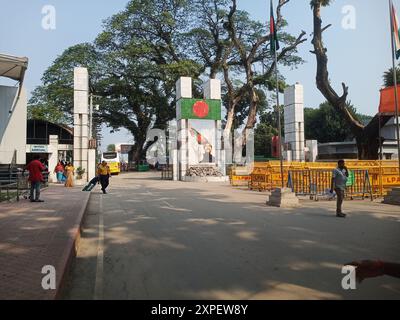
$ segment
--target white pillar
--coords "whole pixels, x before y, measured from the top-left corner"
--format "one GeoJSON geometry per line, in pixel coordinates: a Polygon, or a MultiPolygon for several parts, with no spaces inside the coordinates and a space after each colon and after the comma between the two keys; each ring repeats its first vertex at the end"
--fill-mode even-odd
{"type": "MultiPolygon", "coordinates": [[[[222,149],[222,139],[223,135],[222,126],[222,121],[218,120],[219,121],[215,121],[215,140],[216,144],[215,149],[215,153],[216,163],[220,171],[224,175],[226,175],[225,154],[222,149]]],[[[203,90],[204,88],[204,99],[222,100],[221,85],[221,81],[217,79],[209,79],[204,85],[203,90]]]]}
{"type": "Polygon", "coordinates": [[[304,151],[305,147],[304,124],[304,90],[302,85],[297,83],[293,86],[286,88],[284,94],[284,100],[285,108],[284,112],[285,126],[285,143],[289,145],[291,150],[292,161],[305,161],[305,156],[304,151]]]}
{"type": "Polygon", "coordinates": [[[49,173],[49,182],[52,183],[57,182],[56,173],[55,175],[54,170],[59,160],[58,157],[58,136],[56,135],[50,135],[49,138],[49,150],[48,150],[50,154],[49,156],[48,163],[49,169],[48,167],[49,173]]]}
{"type": "Polygon", "coordinates": [[[221,100],[222,97],[221,92],[221,81],[217,79],[210,79],[206,82],[205,83],[203,88],[204,90],[204,98],[206,99],[221,100]]]}
{"type": "Polygon", "coordinates": [[[181,119],[180,106],[180,99],[185,98],[192,98],[192,78],[188,77],[181,77],[176,84],[177,115],[177,123],[178,157],[178,179],[183,180],[189,167],[188,132],[188,120],[184,119],[181,119]]]}
{"type": "Polygon", "coordinates": [[[189,162],[188,135],[188,120],[183,119],[178,121],[178,129],[179,127],[178,136],[178,164],[179,180],[183,180],[186,175],[186,173],[189,168],[189,162]]]}
{"type": "Polygon", "coordinates": [[[79,67],[74,69],[74,166],[76,170],[79,167],[85,169],[85,173],[82,177],[83,181],[88,181],[88,167],[89,127],[89,111],[88,107],[89,91],[89,75],[87,69],[79,67]]]}
{"type": "Polygon", "coordinates": [[[96,165],[96,150],[94,149],[89,149],[88,152],[88,181],[92,180],[97,174],[96,165]]]}
{"type": "Polygon", "coordinates": [[[176,99],[177,101],[181,99],[182,98],[192,98],[192,78],[190,77],[180,77],[180,78],[176,83],[176,99]]]}

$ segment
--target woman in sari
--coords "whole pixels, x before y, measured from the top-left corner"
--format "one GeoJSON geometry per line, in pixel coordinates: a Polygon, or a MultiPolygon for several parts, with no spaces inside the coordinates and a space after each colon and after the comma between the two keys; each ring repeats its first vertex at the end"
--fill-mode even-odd
{"type": "Polygon", "coordinates": [[[57,177],[57,181],[60,185],[62,183],[64,172],[64,168],[60,161],[55,168],[54,173],[55,173],[57,177]]]}
{"type": "Polygon", "coordinates": [[[65,187],[70,188],[74,186],[73,183],[73,178],[75,169],[72,165],[71,163],[67,163],[69,164],[65,167],[66,179],[65,187]]]}

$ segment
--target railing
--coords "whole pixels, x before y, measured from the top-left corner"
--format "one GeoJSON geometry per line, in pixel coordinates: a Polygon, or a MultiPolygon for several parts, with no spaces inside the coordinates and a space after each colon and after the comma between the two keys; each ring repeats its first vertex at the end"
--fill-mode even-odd
{"type": "MultiPolygon", "coordinates": [[[[398,162],[389,160],[377,161],[355,161],[349,160],[345,162],[349,170],[356,172],[364,171],[368,171],[370,185],[372,189],[372,193],[374,197],[384,197],[393,187],[400,187],[400,180],[398,162]]],[[[249,189],[261,191],[269,191],[281,186],[280,164],[279,161],[271,161],[263,163],[255,163],[252,174],[242,175],[245,168],[233,166],[230,172],[230,181],[232,186],[248,184],[249,189]]],[[[288,171],[317,170],[333,171],[337,166],[337,162],[284,162],[284,182],[288,181],[288,171]]],[[[354,195],[358,192],[352,192],[354,195]]],[[[299,181],[300,184],[305,182],[299,181]]]]}
{"type": "MultiPolygon", "coordinates": [[[[0,202],[9,201],[15,199],[19,201],[21,197],[28,198],[29,193],[30,189],[29,177],[29,173],[18,168],[11,168],[11,165],[8,170],[0,170],[0,202]]],[[[43,175],[44,179],[44,183],[42,183],[42,187],[47,187],[49,174],[48,172],[44,172],[43,175]]]]}
{"type": "MultiPolygon", "coordinates": [[[[293,170],[289,171],[288,182],[288,187],[292,189],[298,196],[308,196],[312,199],[317,200],[320,198],[328,195],[331,188],[332,176],[332,170],[319,170],[310,169],[306,170],[293,170]]],[[[345,194],[347,198],[353,199],[357,197],[364,199],[368,196],[372,201],[374,198],[370,177],[367,170],[350,170],[350,172],[345,194]]]]}
{"type": "Polygon", "coordinates": [[[166,165],[166,166],[162,168],[161,173],[161,179],[164,180],[173,180],[173,166],[171,165],[166,165]]]}

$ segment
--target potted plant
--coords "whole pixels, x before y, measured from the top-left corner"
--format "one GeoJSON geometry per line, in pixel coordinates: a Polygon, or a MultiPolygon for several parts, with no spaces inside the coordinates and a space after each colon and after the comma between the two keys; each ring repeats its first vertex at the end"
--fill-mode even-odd
{"type": "Polygon", "coordinates": [[[85,173],[85,169],[84,169],[80,167],[78,167],[76,171],[77,175],[77,179],[80,180],[81,180],[83,176],[85,173]]]}

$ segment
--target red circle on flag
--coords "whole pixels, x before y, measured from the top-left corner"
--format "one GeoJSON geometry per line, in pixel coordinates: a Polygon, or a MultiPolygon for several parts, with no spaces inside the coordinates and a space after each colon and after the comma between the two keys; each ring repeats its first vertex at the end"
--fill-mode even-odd
{"type": "Polygon", "coordinates": [[[205,118],[209,113],[209,108],[208,104],[204,101],[197,101],[193,106],[193,111],[196,116],[200,118],[205,118]]]}

